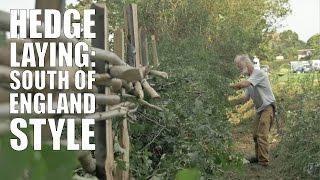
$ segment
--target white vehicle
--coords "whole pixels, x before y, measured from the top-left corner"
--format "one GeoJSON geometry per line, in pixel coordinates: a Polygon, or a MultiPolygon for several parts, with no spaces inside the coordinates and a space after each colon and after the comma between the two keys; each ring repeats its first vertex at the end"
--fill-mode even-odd
{"type": "Polygon", "coordinates": [[[290,63],[291,71],[293,72],[297,72],[300,70],[297,70],[301,67],[300,62],[301,61],[291,61],[290,63]]]}
{"type": "Polygon", "coordinates": [[[299,73],[310,72],[312,70],[309,62],[307,61],[292,61],[290,62],[291,70],[295,73],[299,73]]]}
{"type": "Polygon", "coordinates": [[[311,66],[312,70],[319,71],[320,71],[320,60],[311,60],[309,61],[311,66]]]}

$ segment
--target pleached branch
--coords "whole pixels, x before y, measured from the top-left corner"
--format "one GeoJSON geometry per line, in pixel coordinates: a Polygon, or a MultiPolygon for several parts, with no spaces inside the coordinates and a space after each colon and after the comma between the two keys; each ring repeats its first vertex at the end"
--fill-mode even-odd
{"type": "Polygon", "coordinates": [[[69,115],[63,116],[60,118],[73,118],[75,119],[75,123],[80,124],[81,124],[83,118],[84,119],[95,119],[93,120],[98,121],[111,120],[112,118],[121,117],[125,117],[129,111],[128,110],[127,108],[120,108],[118,109],[105,112],[97,112],[93,114],[83,116],[82,118],[79,118],[79,116],[75,116],[69,115]]]}
{"type": "Polygon", "coordinates": [[[136,108],[136,104],[132,102],[127,101],[125,102],[121,102],[121,103],[110,107],[109,109],[110,111],[122,108],[126,108],[130,110],[130,109],[134,109],[136,108]]]}
{"type": "Polygon", "coordinates": [[[144,80],[141,81],[141,83],[145,91],[149,94],[151,98],[160,98],[160,95],[150,86],[148,82],[144,79],[144,80]]]}
{"type": "Polygon", "coordinates": [[[89,151],[78,151],[77,154],[78,159],[81,165],[85,171],[91,174],[93,174],[95,172],[96,168],[96,161],[92,156],[91,152],[89,151]]]}
{"type": "Polygon", "coordinates": [[[93,76],[95,79],[95,84],[98,85],[103,85],[110,86],[111,82],[111,78],[112,79],[110,75],[106,73],[104,74],[96,74],[93,76]]]}
{"type": "Polygon", "coordinates": [[[134,83],[134,94],[140,99],[144,99],[144,93],[142,89],[141,83],[138,81],[134,83]]]}
{"type": "Polygon", "coordinates": [[[110,72],[111,76],[116,78],[123,79],[130,82],[137,81],[139,81],[143,79],[143,73],[141,69],[139,68],[135,68],[128,66],[113,66],[110,68],[110,72]]]}
{"type": "Polygon", "coordinates": [[[95,94],[96,102],[97,104],[104,105],[115,105],[120,103],[121,101],[120,96],[116,95],[111,95],[99,94],[95,94]]]}
{"type": "Polygon", "coordinates": [[[163,109],[161,107],[151,104],[146,101],[142,99],[139,99],[135,96],[128,94],[123,94],[121,95],[122,99],[129,101],[132,101],[138,104],[148,108],[154,109],[159,111],[163,111],[163,109]]]}
{"type": "Polygon", "coordinates": [[[149,74],[152,75],[160,77],[166,79],[168,79],[168,74],[165,72],[154,70],[150,70],[149,74]]]}
{"type": "Polygon", "coordinates": [[[139,104],[141,104],[143,106],[153,109],[160,111],[164,111],[163,110],[161,107],[151,104],[148,102],[144,100],[140,99],[138,99],[139,104]]]}
{"type": "Polygon", "coordinates": [[[122,80],[120,79],[115,79],[117,78],[111,80],[111,91],[115,93],[119,92],[121,90],[122,86],[122,80]]]}
{"type": "Polygon", "coordinates": [[[124,80],[122,80],[122,84],[124,88],[127,92],[132,92],[130,91],[134,90],[134,87],[132,82],[128,82],[124,80]]]}

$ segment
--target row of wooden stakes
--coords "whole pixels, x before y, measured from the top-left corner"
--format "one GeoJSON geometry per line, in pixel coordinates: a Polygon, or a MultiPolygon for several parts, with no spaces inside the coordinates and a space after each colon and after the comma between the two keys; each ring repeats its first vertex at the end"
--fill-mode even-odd
{"type": "MultiPolygon", "coordinates": [[[[92,46],[88,52],[95,51],[95,56],[90,56],[90,60],[95,62],[104,61],[109,64],[107,73],[99,74],[94,75],[95,81],[95,85],[93,89],[87,91],[95,94],[96,102],[99,105],[107,105],[109,109],[104,112],[98,112],[89,115],[81,114],[76,116],[72,115],[67,115],[61,114],[60,118],[68,118],[72,117],[79,121],[83,118],[91,118],[97,121],[109,120],[116,117],[122,117],[125,119],[132,117],[132,113],[134,113],[139,105],[155,109],[161,111],[163,109],[144,100],[145,94],[152,98],[160,98],[159,94],[148,82],[148,78],[154,76],[167,79],[168,73],[156,70],[151,66],[137,67],[133,67],[129,65],[122,59],[113,52],[106,50],[93,47],[92,46]],[[98,86],[102,86],[109,87],[111,94],[104,94],[98,93],[98,86]]],[[[9,85],[11,81],[10,76],[10,72],[13,68],[10,68],[10,42],[17,42],[17,52],[21,54],[24,42],[41,41],[41,39],[11,39],[6,42],[6,44],[0,47],[0,132],[0,136],[8,132],[9,130],[9,119],[11,118],[9,112],[9,93],[12,92],[9,85]]],[[[78,154],[78,158],[85,171],[92,174],[96,169],[96,161],[92,156],[91,152],[87,151],[80,151],[78,154]]],[[[10,17],[9,13],[0,10],[0,31],[10,31],[10,17]]],[[[58,39],[46,39],[45,41],[69,43],[70,42],[74,44],[79,43],[79,39],[68,39],[62,34],[58,39]]],[[[51,68],[43,68],[43,70],[55,70],[68,71],[72,74],[79,70],[76,68],[51,68]]],[[[57,93],[57,90],[47,89],[43,89],[42,93],[57,93]]],[[[72,87],[69,91],[71,93],[82,92],[72,87]]],[[[44,26],[38,26],[38,32],[44,32],[44,26]]],[[[69,81],[72,86],[74,80],[73,76],[68,76],[70,77],[69,81]]],[[[40,116],[48,118],[53,115],[44,114],[40,116]]],[[[28,68],[32,71],[37,70],[42,70],[39,68],[28,68]]],[[[34,93],[40,91],[33,89],[28,91],[34,93]]],[[[27,69],[15,69],[22,72],[27,69]]],[[[21,114],[20,117],[23,117],[27,115],[21,114]]],[[[20,57],[18,53],[16,57],[20,57]]]]}

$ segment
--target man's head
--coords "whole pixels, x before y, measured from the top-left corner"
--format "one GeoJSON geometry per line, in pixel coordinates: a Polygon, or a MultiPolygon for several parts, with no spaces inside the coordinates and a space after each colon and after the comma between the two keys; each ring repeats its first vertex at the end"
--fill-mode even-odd
{"type": "Polygon", "coordinates": [[[246,75],[250,75],[252,72],[254,68],[252,63],[248,55],[242,54],[244,55],[237,55],[234,60],[235,63],[237,67],[241,72],[241,74],[246,75]]]}

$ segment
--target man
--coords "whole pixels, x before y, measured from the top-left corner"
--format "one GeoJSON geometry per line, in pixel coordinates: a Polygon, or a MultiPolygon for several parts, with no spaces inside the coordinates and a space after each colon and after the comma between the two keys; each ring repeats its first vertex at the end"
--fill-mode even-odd
{"type": "Polygon", "coordinates": [[[245,96],[241,97],[240,102],[245,103],[251,98],[252,99],[257,113],[257,117],[254,123],[253,137],[255,144],[255,152],[256,156],[248,161],[252,163],[256,162],[264,166],[268,166],[269,162],[269,146],[268,137],[271,127],[273,123],[275,111],[275,98],[272,91],[268,76],[265,72],[261,70],[255,69],[251,61],[247,55],[237,55],[234,61],[237,67],[243,75],[249,76],[246,80],[230,85],[233,88],[237,90],[241,89],[245,89],[245,96]]]}

